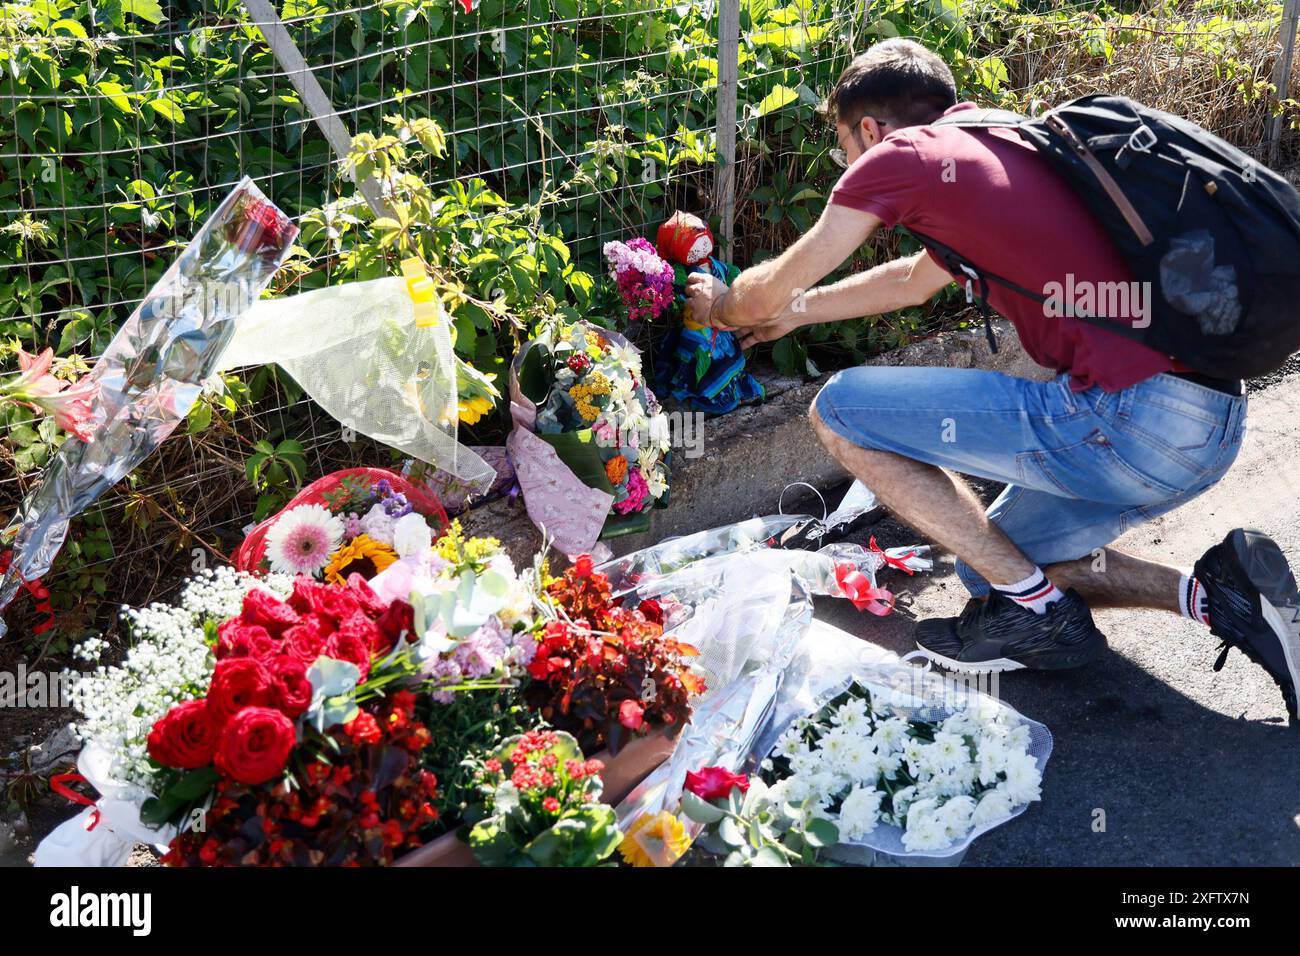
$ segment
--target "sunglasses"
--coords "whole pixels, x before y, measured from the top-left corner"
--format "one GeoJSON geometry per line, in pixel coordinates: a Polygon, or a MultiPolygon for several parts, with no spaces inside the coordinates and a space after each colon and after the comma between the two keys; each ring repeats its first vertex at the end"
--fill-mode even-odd
{"type": "MultiPolygon", "coordinates": [[[[846,150],[840,147],[830,149],[828,155],[832,162],[838,167],[846,170],[849,164],[846,150]]],[[[877,124],[882,131],[890,126],[890,124],[877,120],[877,124]]],[[[854,135],[857,135],[855,131],[854,135]]]]}

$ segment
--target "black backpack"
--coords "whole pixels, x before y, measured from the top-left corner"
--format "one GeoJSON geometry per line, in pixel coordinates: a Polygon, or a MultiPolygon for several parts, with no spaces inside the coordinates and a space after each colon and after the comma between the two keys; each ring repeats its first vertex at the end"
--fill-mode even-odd
{"type": "Polygon", "coordinates": [[[932,125],[1013,128],[1042,154],[1090,208],[1121,250],[1137,282],[1149,284],[1148,313],[1136,322],[1131,317],[1084,313],[984,270],[956,250],[913,232],[956,276],[965,275],[968,301],[978,296],[991,346],[996,351],[986,300],[990,281],[1158,350],[1204,375],[1227,379],[1261,376],[1280,368],[1300,346],[1300,194],[1280,176],[1194,123],[1119,96],[1091,95],[1070,101],[1034,119],[1003,110],[966,110],[940,118],[932,125]]]}

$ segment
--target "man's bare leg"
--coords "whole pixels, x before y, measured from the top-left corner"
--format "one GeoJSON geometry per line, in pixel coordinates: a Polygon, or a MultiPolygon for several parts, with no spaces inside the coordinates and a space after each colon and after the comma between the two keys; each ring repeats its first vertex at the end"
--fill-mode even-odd
{"type": "Polygon", "coordinates": [[[809,413],[811,424],[823,445],[852,474],[866,484],[899,520],[962,559],[988,581],[1002,583],[1019,581],[1034,573],[1035,567],[986,515],[984,506],[965,481],[941,468],[911,460],[893,453],[861,448],[838,435],[822,421],[814,406],[809,413]]]}
{"type": "Polygon", "coordinates": [[[1050,565],[1044,568],[1045,575],[1061,590],[1074,588],[1092,608],[1111,607],[1149,608],[1181,613],[1177,595],[1182,572],[1177,568],[1134,556],[1111,548],[1105,548],[1101,555],[1050,565]]]}
{"type": "MultiPolygon", "coordinates": [[[[1035,567],[985,514],[985,507],[964,481],[943,469],[886,452],[861,448],[839,436],[822,422],[814,407],[809,413],[812,426],[825,447],[847,469],[871,488],[883,504],[902,522],[962,559],[988,581],[1002,583],[1020,580],[1032,573],[1035,567]]],[[[1091,607],[1144,607],[1180,613],[1177,596],[1181,570],[1108,548],[1100,555],[1044,567],[1046,577],[1061,590],[1075,589],[1091,607]]]]}

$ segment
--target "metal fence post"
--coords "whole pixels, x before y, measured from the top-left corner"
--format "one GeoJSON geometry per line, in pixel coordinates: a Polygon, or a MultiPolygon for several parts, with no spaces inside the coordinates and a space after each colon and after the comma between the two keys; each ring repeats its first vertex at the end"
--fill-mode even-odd
{"type": "Polygon", "coordinates": [[[737,123],[739,32],[739,0],[719,0],[718,13],[718,69],[716,138],[717,168],[716,173],[715,206],[720,209],[722,241],[729,259],[733,253],[736,179],[735,170],[737,123]]]}
{"type": "MultiPolygon", "coordinates": [[[[311,115],[341,163],[346,161],[351,146],[351,135],[280,19],[269,0],[242,0],[253,18],[254,24],[261,31],[278,63],[302,99],[305,108],[311,115]]],[[[381,217],[393,215],[392,210],[383,197],[377,182],[372,179],[360,181],[353,177],[360,192],[375,215],[381,217]]]]}
{"type": "MultiPolygon", "coordinates": [[[[1300,0],[1286,0],[1279,29],[1282,47],[1275,67],[1273,81],[1276,88],[1276,96],[1279,101],[1290,96],[1290,79],[1296,43],[1297,29],[1300,24],[1300,0]]],[[[1268,160],[1271,165],[1275,161],[1279,147],[1282,133],[1282,117],[1278,115],[1270,119],[1268,135],[1268,160]]]]}

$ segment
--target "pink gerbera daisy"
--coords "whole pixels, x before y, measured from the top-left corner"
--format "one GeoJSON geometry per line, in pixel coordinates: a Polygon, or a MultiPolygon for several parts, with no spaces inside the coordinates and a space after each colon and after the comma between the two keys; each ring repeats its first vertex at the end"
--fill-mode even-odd
{"type": "Polygon", "coordinates": [[[329,562],[333,553],[341,543],[344,531],[343,521],[320,505],[306,504],[283,513],[266,535],[266,556],[272,571],[293,575],[298,574],[317,575],[329,562]]]}

